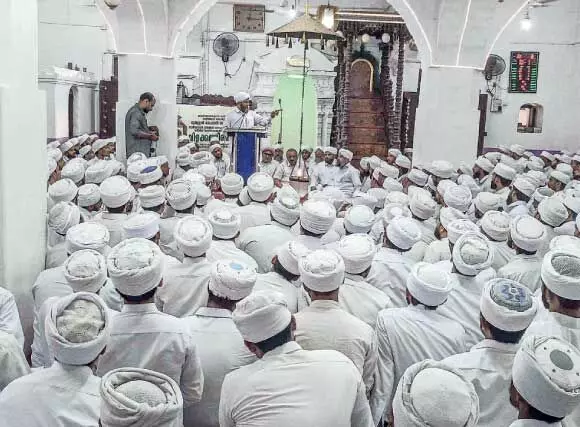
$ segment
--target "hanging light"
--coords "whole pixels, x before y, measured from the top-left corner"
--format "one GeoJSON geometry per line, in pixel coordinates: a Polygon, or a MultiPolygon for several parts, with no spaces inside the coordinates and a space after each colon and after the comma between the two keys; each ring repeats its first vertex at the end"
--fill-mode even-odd
{"type": "Polygon", "coordinates": [[[530,15],[530,12],[529,7],[524,14],[520,24],[521,24],[521,29],[525,31],[529,31],[532,27],[532,23],[530,15]]]}
{"type": "Polygon", "coordinates": [[[335,16],[338,10],[338,8],[329,4],[318,7],[318,16],[319,21],[327,28],[334,30],[336,21],[335,16]]]}
{"type": "Polygon", "coordinates": [[[121,0],[104,0],[104,2],[109,8],[113,10],[119,6],[121,2],[121,0]]]}
{"type": "Polygon", "coordinates": [[[291,9],[288,12],[289,17],[292,18],[292,19],[296,17],[297,13],[295,5],[292,5],[291,9]]]}
{"type": "Polygon", "coordinates": [[[368,44],[370,42],[371,38],[369,34],[365,33],[364,33],[361,38],[361,42],[364,44],[368,44]]]}
{"type": "Polygon", "coordinates": [[[390,35],[387,33],[383,33],[381,39],[384,44],[389,43],[391,39],[390,35]]]}

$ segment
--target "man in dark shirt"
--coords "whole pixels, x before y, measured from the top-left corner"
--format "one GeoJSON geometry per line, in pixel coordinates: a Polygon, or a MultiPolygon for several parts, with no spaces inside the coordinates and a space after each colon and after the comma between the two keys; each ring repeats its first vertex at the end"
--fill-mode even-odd
{"type": "Polygon", "coordinates": [[[149,129],[146,118],[146,114],[153,110],[156,100],[152,93],[146,92],[140,96],[139,102],[129,109],[126,115],[125,124],[126,158],[136,152],[140,152],[149,158],[151,154],[151,142],[160,139],[157,135],[149,129]]]}

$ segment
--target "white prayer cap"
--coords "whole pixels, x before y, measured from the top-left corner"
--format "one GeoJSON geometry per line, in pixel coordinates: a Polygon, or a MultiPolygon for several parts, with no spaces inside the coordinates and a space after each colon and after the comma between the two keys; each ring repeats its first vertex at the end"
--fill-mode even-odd
{"type": "Polygon", "coordinates": [[[193,186],[189,181],[182,179],[177,179],[168,184],[165,195],[168,202],[172,208],[178,211],[181,211],[192,207],[196,200],[196,192],[193,186]]]}
{"type": "Polygon", "coordinates": [[[69,229],[66,234],[66,245],[67,253],[71,254],[81,250],[91,249],[105,255],[110,239],[110,233],[106,226],[99,223],[91,222],[87,222],[85,223],[77,224],[69,229]]]}
{"type": "Polygon", "coordinates": [[[386,235],[390,242],[396,247],[403,250],[408,250],[421,239],[421,232],[415,221],[410,218],[400,216],[392,219],[386,228],[386,235]]]}
{"type": "Polygon", "coordinates": [[[539,171],[532,170],[527,172],[524,176],[524,177],[534,184],[536,188],[542,186],[546,184],[546,177],[544,173],[540,171],[539,171]]]}
{"type": "Polygon", "coordinates": [[[555,156],[551,153],[546,151],[542,151],[540,154],[540,157],[544,157],[546,159],[550,162],[552,162],[555,160],[555,156]]]}
{"type": "Polygon", "coordinates": [[[574,346],[560,338],[554,337],[529,336],[523,342],[514,359],[512,371],[512,379],[514,387],[524,400],[532,407],[543,413],[556,418],[563,418],[572,413],[580,403],[580,351],[574,346]]]}
{"type": "Polygon", "coordinates": [[[471,194],[473,198],[474,197],[481,192],[481,188],[480,187],[472,176],[467,174],[464,174],[459,176],[457,180],[458,184],[469,189],[469,190],[471,194]]]}
{"type": "Polygon", "coordinates": [[[410,210],[404,205],[396,203],[388,203],[384,205],[382,213],[382,219],[384,228],[386,228],[395,218],[399,217],[403,217],[410,218],[411,214],[410,210]]]}
{"type": "Polygon", "coordinates": [[[64,153],[68,151],[75,146],[74,141],[73,139],[69,139],[61,144],[59,147],[59,148],[63,154],[64,153]]]}
{"type": "Polygon", "coordinates": [[[511,219],[510,215],[505,212],[502,212],[493,210],[486,212],[481,220],[481,228],[488,237],[494,241],[506,241],[509,235],[511,219]]]}
{"type": "Polygon", "coordinates": [[[463,175],[471,176],[472,175],[472,171],[473,165],[470,165],[465,162],[462,161],[460,164],[459,168],[460,176],[463,175]]]}
{"type": "Polygon", "coordinates": [[[553,196],[555,193],[553,190],[548,187],[540,187],[539,189],[538,187],[534,193],[533,197],[536,202],[540,202],[545,199],[553,196]]]}
{"type": "Polygon", "coordinates": [[[121,173],[122,172],[124,167],[122,163],[116,160],[109,160],[107,161],[106,161],[108,169],[108,175],[111,176],[117,175],[121,173]]]}
{"type": "Polygon", "coordinates": [[[558,181],[564,184],[568,184],[570,181],[570,177],[564,173],[557,170],[555,170],[550,173],[549,177],[558,181]]]}
{"type": "Polygon", "coordinates": [[[107,279],[107,268],[106,261],[103,255],[96,251],[87,249],[72,253],[64,264],[64,276],[74,292],[86,292],[97,293],[105,283],[107,279]]]}
{"type": "Polygon", "coordinates": [[[210,163],[206,163],[199,166],[197,170],[205,179],[206,181],[215,179],[217,175],[217,169],[215,165],[210,163]]]}
{"type": "Polygon", "coordinates": [[[209,215],[208,219],[213,229],[213,235],[218,238],[223,239],[232,239],[240,232],[241,218],[239,214],[227,208],[220,209],[216,209],[209,215]]]}
{"type": "Polygon", "coordinates": [[[199,184],[203,186],[205,186],[205,177],[197,172],[196,170],[188,170],[181,178],[187,181],[188,181],[194,185],[199,184]]]}
{"type": "Polygon", "coordinates": [[[97,204],[101,199],[99,187],[98,185],[90,183],[91,184],[85,184],[78,188],[78,195],[77,204],[81,207],[88,207],[97,204]]]}
{"type": "Polygon", "coordinates": [[[300,259],[308,255],[310,251],[306,246],[296,241],[291,240],[277,247],[275,253],[281,266],[293,275],[300,275],[299,266],[300,259]]]}
{"type": "Polygon", "coordinates": [[[123,224],[123,228],[126,238],[138,238],[151,239],[156,236],[159,231],[159,215],[152,212],[146,212],[138,214],[132,215],[127,218],[123,224]]]}
{"type": "Polygon", "coordinates": [[[205,206],[208,202],[212,195],[211,191],[207,186],[203,185],[196,185],[195,188],[197,194],[196,199],[196,205],[199,206],[205,206]]]}
{"type": "Polygon", "coordinates": [[[350,233],[368,233],[371,229],[375,221],[375,216],[372,209],[363,205],[358,205],[350,208],[346,213],[344,220],[345,229],[350,233]]]}
{"type": "Polygon", "coordinates": [[[174,237],[177,244],[177,248],[187,256],[194,258],[204,255],[211,245],[213,233],[212,227],[208,221],[200,217],[194,216],[186,216],[178,221],[174,230],[174,237]]]}
{"type": "Polygon", "coordinates": [[[241,102],[250,100],[251,98],[250,94],[249,94],[245,92],[238,92],[238,93],[234,95],[234,100],[236,103],[241,103],[241,102]]]}
{"type": "Polygon", "coordinates": [[[468,219],[456,219],[451,221],[446,228],[448,235],[449,242],[455,244],[460,237],[465,234],[469,232],[478,232],[479,230],[476,224],[475,224],[468,219]]]}
{"type": "Polygon", "coordinates": [[[549,244],[549,249],[550,251],[563,248],[570,248],[571,250],[580,251],[580,238],[574,236],[568,235],[560,235],[553,237],[549,244]]]}
{"type": "Polygon", "coordinates": [[[486,158],[495,165],[496,164],[498,163],[501,156],[501,153],[496,151],[497,152],[488,152],[484,154],[485,159],[486,158]]]}
{"type": "Polygon", "coordinates": [[[541,201],[538,206],[538,212],[542,221],[547,224],[553,227],[557,227],[561,226],[563,222],[567,219],[569,215],[567,210],[563,203],[556,198],[552,197],[551,198],[547,198],[541,201]]]}
{"type": "Polygon", "coordinates": [[[580,251],[570,247],[563,247],[548,252],[544,257],[541,269],[541,278],[546,287],[555,294],[563,298],[574,300],[580,300],[580,251]]]}
{"type": "Polygon", "coordinates": [[[382,188],[370,188],[366,193],[377,200],[377,202],[376,206],[380,207],[384,205],[385,199],[387,195],[387,191],[382,188]]]}
{"type": "Polygon", "coordinates": [[[158,181],[162,178],[163,174],[160,167],[156,165],[150,165],[143,168],[140,172],[139,181],[142,185],[146,185],[151,184],[158,181]]]}
{"type": "Polygon", "coordinates": [[[127,160],[127,165],[140,161],[144,161],[148,159],[147,158],[145,154],[141,152],[134,152],[127,160]]]}
{"type": "Polygon", "coordinates": [[[518,176],[513,182],[512,186],[525,195],[531,198],[536,188],[536,186],[529,180],[525,177],[521,176],[518,176]]]}
{"type": "Polygon", "coordinates": [[[259,343],[268,339],[280,333],[290,325],[291,319],[291,314],[288,308],[283,294],[276,291],[255,291],[247,297],[236,304],[236,308],[232,314],[232,318],[237,328],[245,341],[255,343],[259,343]]]}
{"type": "Polygon", "coordinates": [[[323,150],[325,154],[331,154],[335,155],[339,152],[338,151],[336,147],[329,146],[325,146],[324,148],[323,146],[323,150]]]}
{"type": "Polygon", "coordinates": [[[527,215],[523,215],[512,219],[510,226],[510,235],[513,242],[517,247],[528,252],[536,252],[543,243],[546,238],[546,228],[539,220],[527,215]]]}
{"type": "Polygon", "coordinates": [[[396,157],[395,161],[395,165],[396,165],[403,168],[410,169],[411,167],[411,162],[409,158],[401,154],[400,154],[396,157]]]}
{"type": "Polygon", "coordinates": [[[143,208],[151,208],[159,206],[165,203],[165,198],[166,196],[164,187],[161,185],[153,185],[143,188],[138,191],[140,203],[143,208]]]}
{"type": "Polygon", "coordinates": [[[370,168],[374,170],[375,169],[379,167],[381,163],[381,159],[378,156],[374,155],[369,158],[369,164],[370,168]]]}
{"type": "Polygon", "coordinates": [[[92,150],[95,154],[96,153],[101,149],[108,145],[109,143],[109,141],[105,139],[99,139],[92,143],[92,150]]]}
{"type": "Polygon", "coordinates": [[[111,176],[112,170],[109,166],[110,161],[102,160],[97,160],[96,162],[89,166],[85,172],[85,183],[91,183],[100,184],[106,179],[111,176]]]}
{"type": "Polygon", "coordinates": [[[257,275],[256,270],[238,261],[229,260],[213,262],[209,283],[209,289],[215,296],[234,301],[238,301],[248,296],[251,292],[256,281],[257,275]]]}
{"type": "Polygon", "coordinates": [[[145,369],[124,367],[110,371],[103,376],[100,386],[101,403],[100,408],[100,424],[104,427],[173,427],[182,425],[183,409],[183,398],[178,384],[171,378],[161,373],[145,369]]]}
{"type": "Polygon", "coordinates": [[[258,172],[251,175],[248,179],[247,185],[249,197],[253,200],[259,202],[265,202],[271,195],[274,188],[274,182],[272,178],[269,174],[262,172],[258,172]]]}
{"type": "Polygon", "coordinates": [[[362,157],[360,160],[360,168],[366,171],[370,170],[369,157],[362,157]]]}
{"type": "Polygon", "coordinates": [[[394,425],[398,427],[423,427],[427,426],[440,427],[476,427],[479,417],[479,399],[472,383],[463,376],[460,372],[445,364],[428,359],[410,366],[404,373],[396,389],[393,404],[394,425]]]}
{"type": "Polygon", "coordinates": [[[191,165],[191,155],[189,151],[183,151],[179,152],[176,158],[176,161],[177,165],[182,166],[187,166],[191,165]]]}
{"type": "Polygon", "coordinates": [[[447,161],[441,160],[437,160],[432,162],[429,168],[430,173],[439,178],[446,179],[450,179],[453,175],[454,169],[451,163],[447,161]]]}
{"type": "Polygon", "coordinates": [[[452,275],[446,271],[432,264],[424,262],[419,262],[412,267],[411,274],[407,277],[406,286],[410,294],[422,304],[433,307],[443,304],[447,299],[449,294],[453,288],[454,283],[452,275]]]}
{"type": "Polygon", "coordinates": [[[494,167],[493,163],[487,158],[482,156],[479,156],[475,162],[475,164],[483,170],[488,173],[490,173],[493,171],[494,167]]]}
{"type": "Polygon", "coordinates": [[[398,191],[394,191],[388,193],[385,198],[385,202],[384,203],[385,205],[393,203],[399,204],[404,206],[408,206],[409,204],[409,196],[406,194],[402,192],[398,191]]]}
{"type": "Polygon", "coordinates": [[[424,172],[418,169],[414,168],[409,171],[407,178],[408,179],[414,184],[420,187],[424,187],[427,183],[428,177],[424,172]]]}
{"type": "Polygon", "coordinates": [[[443,198],[448,189],[458,185],[452,181],[447,179],[443,179],[438,183],[437,187],[437,191],[443,198]]]}
{"type": "Polygon", "coordinates": [[[436,211],[437,207],[437,203],[430,197],[421,193],[419,193],[410,198],[410,203],[409,208],[413,215],[423,220],[433,217],[436,211]]]}
{"type": "Polygon", "coordinates": [[[242,190],[244,186],[244,180],[242,176],[236,173],[226,173],[220,180],[221,188],[224,194],[228,196],[234,196],[239,195],[242,190]]]}
{"type": "Polygon", "coordinates": [[[448,207],[443,207],[440,211],[440,222],[442,226],[446,229],[451,222],[456,219],[468,219],[468,217],[465,213],[461,212],[454,208],[448,207]]]}
{"type": "Polygon", "coordinates": [[[139,183],[140,179],[141,171],[147,166],[146,162],[139,160],[137,160],[132,163],[128,163],[127,168],[127,178],[130,182],[135,183],[139,183]]]}
{"type": "Polygon", "coordinates": [[[306,257],[301,258],[299,265],[300,277],[303,284],[311,290],[319,292],[330,292],[339,288],[344,281],[345,271],[345,265],[343,259],[336,251],[321,249],[312,252],[306,257]]]}
{"type": "Polygon", "coordinates": [[[67,178],[64,178],[57,181],[49,186],[48,193],[53,202],[57,203],[60,202],[69,202],[73,200],[77,196],[78,188],[72,180],[67,178]]]}
{"type": "Polygon", "coordinates": [[[52,158],[57,162],[61,160],[63,155],[62,156],[62,152],[58,149],[50,149],[47,151],[48,157],[52,158]]]}
{"type": "Polygon", "coordinates": [[[388,150],[388,155],[395,157],[396,157],[402,154],[400,150],[395,148],[392,148],[388,150]]]}
{"type": "Polygon", "coordinates": [[[300,207],[300,225],[306,230],[317,235],[322,235],[329,231],[336,218],[336,210],[330,202],[323,200],[308,200],[300,207]]]}
{"type": "Polygon", "coordinates": [[[507,165],[504,163],[498,163],[493,170],[493,173],[509,181],[513,181],[516,175],[516,171],[511,167],[507,165]]]}
{"type": "Polygon", "coordinates": [[[95,360],[100,355],[107,344],[110,332],[110,319],[107,306],[99,296],[93,293],[79,292],[55,300],[51,305],[45,321],[45,331],[48,344],[57,361],[63,364],[79,366],[87,365],[95,360]]]}
{"type": "Polygon", "coordinates": [[[117,290],[124,295],[133,296],[139,296],[145,294],[158,286],[162,280],[164,256],[157,245],[148,240],[140,238],[126,239],[114,247],[108,257],[107,261],[109,276],[117,290]]]}
{"type": "Polygon", "coordinates": [[[212,156],[209,152],[205,151],[201,151],[194,153],[192,156],[192,166],[196,168],[202,165],[203,164],[209,164],[212,160],[212,156]]]}
{"type": "Polygon", "coordinates": [[[64,236],[70,228],[80,223],[80,210],[77,206],[70,202],[59,202],[49,210],[48,226],[58,234],[64,236]]]}
{"type": "Polygon", "coordinates": [[[531,157],[529,161],[527,162],[526,167],[531,171],[539,171],[539,172],[543,171],[544,167],[544,163],[543,162],[540,158],[536,157],[531,157]]]}
{"type": "Polygon", "coordinates": [[[444,196],[444,201],[447,206],[460,210],[462,212],[466,212],[471,204],[472,198],[471,191],[467,187],[460,185],[456,185],[448,188],[444,196]]]}
{"type": "Polygon", "coordinates": [[[48,177],[53,174],[56,170],[57,168],[57,164],[56,160],[51,157],[48,157],[47,160],[48,177]]]}
{"type": "Polygon", "coordinates": [[[339,150],[338,155],[343,157],[347,159],[349,161],[351,161],[353,157],[353,152],[347,149],[342,148],[342,149],[339,150]]]}
{"type": "Polygon", "coordinates": [[[573,161],[576,162],[580,162],[580,154],[576,153],[578,154],[575,154],[572,158],[573,161]]]}
{"type": "Polygon", "coordinates": [[[133,199],[135,192],[129,181],[125,177],[119,176],[114,176],[106,179],[101,183],[99,189],[100,189],[101,197],[104,205],[109,208],[117,208],[126,204],[133,199]]]}
{"type": "Polygon", "coordinates": [[[480,303],[480,311],[484,318],[493,326],[501,330],[511,332],[517,332],[527,329],[536,316],[538,305],[536,299],[527,287],[513,280],[502,278],[497,278],[489,281],[485,284],[480,303]]]}
{"type": "Polygon", "coordinates": [[[300,217],[300,205],[298,197],[294,197],[289,194],[278,194],[275,200],[270,205],[270,212],[275,221],[287,226],[291,226],[295,224],[300,217]]]}
{"type": "Polygon", "coordinates": [[[482,234],[474,232],[468,232],[460,237],[455,244],[453,248],[452,257],[453,263],[459,272],[466,276],[475,276],[480,272],[490,267],[493,260],[494,252],[487,238],[482,234]]]}
{"type": "Polygon", "coordinates": [[[580,213],[580,197],[575,197],[570,195],[566,195],[563,200],[563,204],[570,210],[576,214],[580,213]]]}
{"type": "Polygon", "coordinates": [[[341,239],[337,244],[337,251],[343,259],[345,267],[345,272],[351,274],[360,274],[369,269],[376,253],[376,246],[373,239],[368,234],[353,234],[342,237],[341,239]]]}
{"type": "Polygon", "coordinates": [[[379,176],[390,177],[394,179],[398,179],[399,175],[399,170],[394,166],[390,165],[385,162],[375,169],[373,173],[373,178],[378,180],[379,176]]]}
{"type": "Polygon", "coordinates": [[[514,144],[509,147],[509,148],[511,152],[519,156],[523,156],[526,150],[525,149],[523,146],[516,144],[514,144]]]}
{"type": "Polygon", "coordinates": [[[64,179],[70,179],[76,184],[80,182],[84,179],[85,175],[85,165],[81,159],[71,159],[63,168],[61,172],[61,177],[64,179]]]}
{"type": "Polygon", "coordinates": [[[558,161],[567,164],[571,164],[572,159],[571,158],[571,157],[566,154],[557,154],[555,157],[558,161]]]}
{"type": "Polygon", "coordinates": [[[363,205],[368,207],[374,211],[377,206],[378,202],[376,198],[369,194],[358,191],[355,191],[351,200],[353,206],[363,205]]]}
{"type": "Polygon", "coordinates": [[[390,193],[391,192],[402,192],[403,190],[403,186],[400,182],[395,179],[390,177],[386,177],[384,180],[383,185],[382,185],[385,190],[390,193]]]}

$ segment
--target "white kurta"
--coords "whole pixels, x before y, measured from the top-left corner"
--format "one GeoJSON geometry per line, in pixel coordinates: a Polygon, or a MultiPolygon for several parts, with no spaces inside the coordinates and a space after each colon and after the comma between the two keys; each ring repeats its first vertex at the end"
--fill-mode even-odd
{"type": "Polygon", "coordinates": [[[335,176],[337,172],[337,167],[333,165],[329,165],[325,162],[321,162],[313,168],[313,174],[311,177],[311,185],[316,186],[320,185],[323,187],[330,185],[334,183],[335,176]]]}
{"type": "Polygon", "coordinates": [[[466,351],[468,347],[465,341],[465,330],[458,322],[446,318],[438,313],[439,309],[435,310],[428,310],[423,306],[408,306],[403,308],[387,309],[379,313],[376,328],[379,354],[376,383],[371,398],[371,408],[375,422],[388,415],[397,385],[405,370],[413,364],[427,359],[440,360],[456,353],[466,351]]]}
{"type": "Polygon", "coordinates": [[[478,426],[485,427],[507,426],[517,419],[517,410],[510,404],[508,393],[511,381],[513,361],[519,346],[515,344],[508,344],[489,339],[485,339],[476,345],[468,352],[454,355],[442,361],[447,365],[460,370],[473,385],[479,398],[479,406],[480,414],[478,426]]]}
{"type": "Polygon", "coordinates": [[[499,269],[497,275],[500,277],[510,279],[516,281],[529,288],[533,293],[541,287],[541,275],[540,277],[542,260],[536,254],[532,255],[520,254],[514,256],[506,265],[499,269]]]}
{"type": "Polygon", "coordinates": [[[575,221],[568,221],[563,224],[559,227],[554,228],[554,233],[557,235],[565,235],[574,236],[576,231],[575,221]]]}
{"type": "Polygon", "coordinates": [[[334,186],[344,193],[345,197],[350,198],[354,192],[360,190],[362,183],[361,185],[360,175],[359,171],[350,164],[348,164],[342,167],[336,167],[334,174],[334,178],[332,184],[334,186]]]}
{"type": "Polygon", "coordinates": [[[136,305],[125,305],[122,312],[113,318],[110,336],[105,352],[100,358],[96,375],[102,376],[111,370],[123,367],[145,368],[162,373],[170,377],[180,385],[185,407],[197,402],[201,399],[204,380],[201,365],[195,344],[188,328],[184,321],[158,311],[154,304],[140,304],[136,305]]]}
{"type": "Polygon", "coordinates": [[[242,232],[237,240],[237,247],[253,258],[256,262],[258,266],[258,272],[263,273],[270,271],[272,264],[272,258],[274,257],[276,249],[283,244],[291,240],[295,237],[291,232],[289,228],[275,222],[269,224],[248,228],[242,232]]]}
{"type": "Polygon", "coordinates": [[[540,319],[537,317],[527,330],[525,335],[528,336],[532,335],[553,336],[560,337],[580,350],[580,318],[576,318],[553,312],[546,312],[545,316],[540,319]]]}
{"type": "Polygon", "coordinates": [[[232,260],[240,262],[251,268],[258,270],[258,265],[254,259],[249,255],[236,247],[234,242],[230,240],[214,240],[206,253],[206,258],[210,263],[227,260],[232,260]]]}
{"type": "Polygon", "coordinates": [[[94,375],[89,367],[66,365],[55,363],[52,367],[36,371],[29,375],[20,378],[11,383],[0,395],[0,418],[2,427],[77,427],[81,426],[94,427],[98,426],[100,406],[100,378],[94,375]]]}
{"type": "Polygon", "coordinates": [[[184,319],[190,330],[194,341],[197,345],[199,355],[204,373],[204,387],[201,401],[189,407],[184,410],[184,427],[219,427],[219,406],[222,384],[226,375],[240,367],[254,362],[257,358],[244,346],[243,339],[232,320],[232,315],[230,311],[216,308],[202,307],[195,314],[184,319]]]}
{"type": "Polygon", "coordinates": [[[271,162],[267,163],[261,162],[258,164],[257,171],[266,173],[273,177],[277,171],[277,170],[280,165],[280,163],[273,159],[271,162]]]}
{"type": "Polygon", "coordinates": [[[436,240],[434,233],[436,226],[436,222],[434,218],[429,218],[429,219],[422,221],[415,219],[415,223],[418,225],[421,232],[421,241],[427,245],[428,245],[436,240]]]}
{"type": "Polygon", "coordinates": [[[391,302],[387,295],[365,281],[363,277],[359,275],[346,274],[345,281],[341,286],[339,292],[339,304],[342,309],[353,315],[366,323],[374,329],[376,322],[378,313],[382,310],[391,306],[391,302]]]}
{"type": "Polygon", "coordinates": [[[211,163],[216,167],[217,171],[217,178],[222,178],[225,174],[229,172],[231,162],[229,156],[226,155],[228,154],[222,153],[222,158],[218,160],[214,156],[211,163]]]}
{"type": "Polygon", "coordinates": [[[128,215],[123,213],[116,213],[102,212],[94,216],[93,222],[102,223],[109,231],[110,236],[109,245],[110,247],[114,247],[119,243],[125,238],[124,234],[123,225],[128,217],[128,215]]]}
{"type": "Polygon", "coordinates": [[[490,244],[494,250],[494,254],[493,261],[491,267],[496,271],[508,264],[515,256],[515,250],[508,247],[506,241],[494,241],[490,240],[490,244]]]}
{"type": "Polygon", "coordinates": [[[366,280],[371,285],[380,290],[388,296],[391,302],[391,307],[405,307],[407,304],[405,295],[407,278],[414,263],[407,254],[396,251],[396,250],[383,247],[376,254],[372,262],[371,269],[366,280]]]}
{"type": "Polygon", "coordinates": [[[226,376],[222,389],[220,404],[220,427],[295,427],[299,426],[326,427],[369,427],[374,426],[365,394],[365,389],[359,373],[351,361],[336,351],[305,351],[295,342],[289,342],[263,355],[262,359],[232,372],[226,376]]]}
{"type": "Polygon", "coordinates": [[[428,248],[426,249],[423,261],[434,264],[438,262],[449,260],[451,259],[451,253],[448,238],[444,238],[440,240],[435,240],[429,244],[428,248]]]}
{"type": "Polygon", "coordinates": [[[527,203],[519,200],[515,202],[510,204],[506,207],[506,212],[513,218],[523,215],[529,215],[529,211],[527,203]]]}
{"type": "Polygon", "coordinates": [[[279,166],[275,172],[273,178],[281,181],[287,183],[290,181],[290,177],[295,175],[299,173],[300,167],[298,164],[292,165],[285,159],[279,166]]]}
{"type": "Polygon", "coordinates": [[[302,287],[294,284],[285,279],[283,276],[275,272],[267,272],[269,273],[259,274],[253,288],[253,292],[260,291],[276,291],[282,293],[284,296],[289,310],[292,314],[298,312],[298,302],[301,295],[302,287]]]}
{"type": "Polygon", "coordinates": [[[368,394],[373,387],[377,360],[377,348],[376,335],[373,329],[368,325],[354,316],[341,309],[337,302],[328,300],[316,300],[295,315],[296,321],[295,341],[306,350],[336,350],[348,357],[355,364],[362,376],[368,394]]]}
{"type": "Polygon", "coordinates": [[[240,232],[242,232],[248,228],[271,223],[271,219],[269,207],[267,204],[263,203],[252,202],[248,205],[239,207],[237,211],[241,218],[240,232]]]}
{"type": "Polygon", "coordinates": [[[11,334],[15,337],[21,347],[24,347],[24,337],[19,315],[19,311],[12,293],[4,288],[0,287],[0,330],[11,334]]]}
{"type": "Polygon", "coordinates": [[[239,108],[235,108],[235,110],[231,111],[226,115],[223,127],[225,128],[238,129],[247,129],[252,128],[256,126],[260,126],[264,127],[268,126],[271,121],[270,117],[266,118],[262,117],[253,110],[249,110],[244,114],[239,108]]]}
{"type": "Polygon", "coordinates": [[[9,384],[16,379],[29,374],[31,372],[22,349],[22,344],[18,342],[12,334],[0,331],[0,393],[9,384]]]}
{"type": "Polygon", "coordinates": [[[191,216],[191,214],[186,214],[176,213],[175,216],[167,218],[161,219],[159,223],[160,236],[159,247],[163,253],[177,259],[182,259],[184,254],[178,250],[174,235],[174,231],[178,221],[182,218],[187,216],[191,216]]]}
{"type": "Polygon", "coordinates": [[[545,254],[549,251],[549,245],[551,241],[555,236],[556,238],[556,234],[553,228],[545,224],[546,236],[542,244],[537,252],[538,255],[542,258],[543,258],[545,254]]]}

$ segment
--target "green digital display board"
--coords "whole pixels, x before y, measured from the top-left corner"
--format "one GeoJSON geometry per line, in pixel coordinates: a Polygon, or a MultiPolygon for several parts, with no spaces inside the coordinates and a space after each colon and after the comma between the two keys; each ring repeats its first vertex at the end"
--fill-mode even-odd
{"type": "Polygon", "coordinates": [[[509,90],[510,93],[537,93],[538,74],[539,66],[539,52],[528,52],[512,51],[510,57],[509,90]]]}

